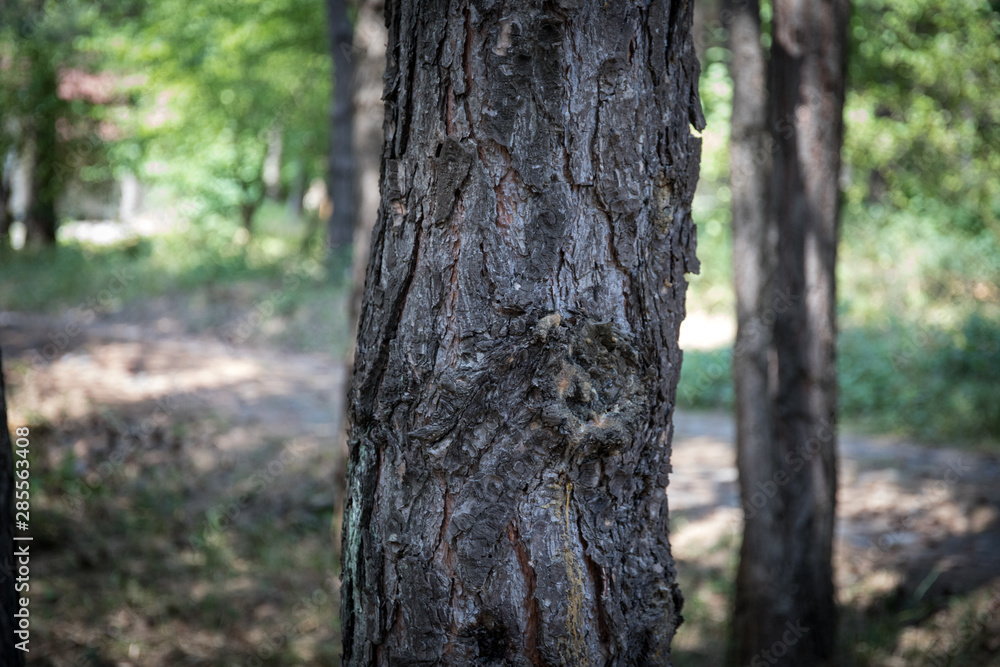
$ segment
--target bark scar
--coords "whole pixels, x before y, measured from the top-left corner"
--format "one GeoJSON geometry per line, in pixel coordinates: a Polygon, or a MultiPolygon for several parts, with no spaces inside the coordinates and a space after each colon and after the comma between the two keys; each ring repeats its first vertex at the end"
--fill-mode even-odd
{"type": "Polygon", "coordinates": [[[538,639],[540,634],[541,618],[539,606],[535,597],[536,585],[536,574],[531,561],[520,536],[516,521],[512,521],[508,527],[508,537],[511,542],[519,565],[525,580],[527,591],[524,602],[527,613],[527,622],[525,642],[525,654],[531,665],[540,666],[545,664],[538,649],[538,639]]]}

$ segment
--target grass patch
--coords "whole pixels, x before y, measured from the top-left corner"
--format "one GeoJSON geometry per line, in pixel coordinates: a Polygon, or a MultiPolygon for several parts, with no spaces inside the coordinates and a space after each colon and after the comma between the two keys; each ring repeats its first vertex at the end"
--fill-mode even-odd
{"type": "MultiPolygon", "coordinates": [[[[1000,322],[977,313],[956,324],[915,324],[892,320],[877,327],[850,327],[840,333],[838,349],[838,370],[840,411],[842,418],[866,430],[896,433],[933,441],[955,440],[984,445],[995,444],[1000,437],[1000,388],[995,377],[1000,366],[1000,322]]],[[[733,404],[731,373],[732,349],[728,348],[714,351],[686,351],[678,391],[678,405],[687,408],[731,408],[733,404]]]]}
{"type": "Polygon", "coordinates": [[[154,236],[130,239],[113,245],[98,245],[69,239],[54,247],[16,252],[7,247],[0,250],[0,309],[62,316],[82,325],[107,317],[154,323],[171,313],[179,323],[176,333],[213,334],[236,346],[270,344],[289,349],[340,354],[346,349],[351,330],[347,311],[351,257],[346,252],[327,259],[321,243],[303,246],[300,227],[286,219],[282,209],[271,206],[263,208],[254,238],[244,244],[239,242],[241,226],[225,219],[209,219],[154,236]]]}

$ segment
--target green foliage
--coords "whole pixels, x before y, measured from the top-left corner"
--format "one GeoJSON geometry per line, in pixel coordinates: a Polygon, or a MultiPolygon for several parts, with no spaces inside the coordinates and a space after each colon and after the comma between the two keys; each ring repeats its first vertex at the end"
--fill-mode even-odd
{"type": "MultiPolygon", "coordinates": [[[[898,433],[935,441],[962,440],[986,445],[995,444],[1000,434],[1000,389],[997,384],[997,373],[1000,366],[1000,323],[978,311],[957,322],[916,323],[890,319],[877,326],[847,328],[840,333],[838,349],[839,409],[843,419],[869,430],[898,433]]],[[[678,406],[689,408],[731,408],[733,404],[731,373],[732,350],[728,348],[714,351],[686,351],[678,392],[678,406]]]]}
{"type": "MultiPolygon", "coordinates": [[[[258,261],[260,252],[255,245],[247,252],[237,243],[219,241],[226,236],[222,223],[195,226],[185,232],[149,239],[129,241],[111,247],[75,242],[65,242],[56,247],[16,253],[4,250],[2,281],[6,286],[0,299],[0,309],[57,312],[67,308],[97,306],[100,311],[109,312],[134,299],[166,293],[174,290],[195,288],[208,282],[231,282],[244,279],[274,276],[280,269],[280,262],[258,261]],[[100,294],[109,289],[114,293],[101,304],[100,294]],[[115,276],[124,276],[124,287],[120,286],[115,276]]],[[[228,237],[232,238],[235,226],[230,222],[228,237]]]]}
{"type": "Polygon", "coordinates": [[[322,0],[229,0],[207,3],[190,0],[161,0],[154,3],[14,0],[6,5],[0,28],[0,157],[10,149],[23,153],[32,136],[42,146],[41,161],[54,166],[55,178],[41,177],[39,187],[57,197],[70,177],[105,182],[126,172],[137,174],[145,183],[165,186],[180,199],[191,202],[188,212],[197,219],[209,214],[241,216],[249,223],[264,199],[263,163],[269,147],[277,154],[279,173],[304,172],[305,181],[325,171],[331,72],[322,0]],[[112,88],[109,99],[94,100],[86,94],[59,92],[68,74],[80,72],[99,77],[112,88]],[[54,147],[39,132],[55,126],[59,129],[54,147]]]}
{"type": "Polygon", "coordinates": [[[99,180],[104,174],[103,166],[107,159],[105,143],[98,138],[107,127],[107,114],[84,96],[74,96],[62,90],[60,78],[68,73],[88,71],[94,63],[76,48],[79,37],[98,28],[102,19],[99,5],[78,0],[44,0],[40,1],[14,0],[3,6],[3,20],[0,24],[0,163],[10,152],[34,155],[34,204],[53,203],[62,191],[70,177],[77,173],[83,180],[99,180]]]}
{"type": "Polygon", "coordinates": [[[729,159],[728,152],[732,91],[732,86],[725,60],[729,54],[720,45],[707,48],[708,59],[700,83],[700,92],[707,123],[703,136],[703,152],[699,184],[692,207],[698,230],[698,255],[701,265],[700,274],[689,276],[690,286],[688,301],[691,308],[732,311],[735,302],[732,294],[731,215],[731,194],[729,186],[729,159]]]}
{"type": "Polygon", "coordinates": [[[995,378],[1000,358],[1000,325],[977,313],[953,327],[934,325],[921,326],[892,322],[875,331],[849,330],[842,335],[840,345],[842,360],[839,369],[843,413],[873,428],[915,433],[937,439],[954,437],[978,440],[995,439],[1000,432],[1000,401],[995,378]]]}
{"type": "Polygon", "coordinates": [[[194,200],[196,218],[211,213],[231,216],[248,208],[252,217],[264,197],[263,167],[269,144],[282,141],[284,163],[305,163],[309,175],[323,172],[326,149],[327,106],[330,94],[330,70],[322,0],[272,0],[265,2],[241,0],[207,3],[190,0],[165,0],[147,5],[137,20],[131,19],[111,24],[85,41],[86,48],[101,54],[108,64],[126,73],[143,73],[144,81],[135,90],[138,106],[131,118],[132,151],[138,171],[145,181],[165,184],[184,199],[194,200]]]}
{"type": "Polygon", "coordinates": [[[947,227],[949,233],[971,237],[985,232],[1000,235],[1000,136],[1000,107],[996,103],[996,91],[1000,85],[1000,40],[1000,12],[984,0],[886,2],[882,0],[857,1],[851,25],[850,91],[846,112],[848,122],[844,153],[851,177],[845,194],[849,203],[876,202],[916,214],[918,224],[947,227]]]}
{"type": "Polygon", "coordinates": [[[731,369],[732,351],[729,347],[725,349],[708,351],[700,350],[685,350],[677,395],[679,406],[696,409],[721,408],[730,409],[733,405],[734,396],[731,369]]]}

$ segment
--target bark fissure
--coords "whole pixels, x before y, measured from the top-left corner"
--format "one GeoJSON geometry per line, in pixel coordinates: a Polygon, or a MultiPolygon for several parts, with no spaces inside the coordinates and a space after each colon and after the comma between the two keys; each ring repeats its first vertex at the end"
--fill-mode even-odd
{"type": "Polygon", "coordinates": [[[607,614],[604,599],[605,594],[604,585],[604,574],[602,570],[590,556],[590,548],[583,531],[582,525],[578,514],[576,524],[578,537],[582,546],[582,553],[587,570],[594,589],[594,611],[597,621],[600,642],[610,649],[610,633],[607,622],[607,614]]]}
{"type": "Polygon", "coordinates": [[[509,530],[509,538],[514,548],[515,553],[526,587],[524,606],[527,613],[527,621],[525,629],[525,657],[529,660],[529,664],[535,667],[540,667],[546,664],[542,659],[538,650],[538,644],[540,632],[541,616],[535,596],[536,586],[536,575],[528,554],[523,543],[516,521],[512,521],[509,530]]]}
{"type": "MultiPolygon", "coordinates": [[[[406,153],[410,137],[413,106],[413,92],[416,81],[415,74],[417,63],[417,51],[413,43],[408,51],[407,74],[403,79],[407,86],[404,111],[401,116],[403,122],[401,131],[399,135],[401,137],[399,146],[393,158],[406,153]]],[[[418,14],[410,18],[412,24],[406,27],[410,30],[415,30],[419,20],[418,14]]],[[[420,6],[418,5],[410,5],[411,10],[420,6]]]]}

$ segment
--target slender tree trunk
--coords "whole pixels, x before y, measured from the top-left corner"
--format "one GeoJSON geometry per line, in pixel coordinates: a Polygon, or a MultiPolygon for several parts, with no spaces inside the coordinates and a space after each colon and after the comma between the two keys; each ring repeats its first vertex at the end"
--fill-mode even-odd
{"type": "Polygon", "coordinates": [[[333,97],[331,108],[329,171],[329,191],[333,206],[328,225],[328,246],[331,250],[351,246],[357,215],[356,192],[356,164],[353,147],[354,122],[353,103],[354,55],[352,51],[352,25],[347,13],[346,0],[327,0],[327,10],[334,74],[333,97]]]}
{"type": "Polygon", "coordinates": [[[354,29],[355,82],[353,107],[355,130],[353,146],[357,167],[357,197],[358,213],[353,242],[353,290],[350,308],[352,334],[356,332],[372,235],[376,220],[380,201],[379,188],[380,161],[382,150],[384,131],[383,75],[385,71],[387,34],[383,0],[361,0],[354,29]]]}
{"type": "Polygon", "coordinates": [[[804,593],[795,597],[803,624],[816,629],[797,652],[807,661],[833,660],[837,622],[832,562],[836,491],[836,256],[840,208],[839,177],[842,140],[849,0],[828,0],[806,3],[789,0],[774,1],[774,32],[771,59],[771,123],[778,149],[775,162],[772,213],[778,228],[779,253],[778,294],[803,295],[786,313],[779,312],[775,322],[775,340],[778,353],[778,388],[779,404],[777,438],[784,459],[799,453],[805,466],[794,478],[802,485],[793,498],[812,501],[790,504],[784,526],[787,543],[792,546],[793,585],[804,593]],[[794,131],[787,131],[785,125],[794,121],[794,131]]]}
{"type": "Polygon", "coordinates": [[[46,59],[46,54],[36,53],[32,60],[32,75],[29,93],[35,101],[32,117],[29,124],[29,130],[34,150],[34,157],[28,182],[28,205],[25,218],[27,242],[34,245],[53,245],[56,241],[57,218],[56,213],[56,201],[64,181],[58,154],[59,147],[56,126],[62,104],[57,95],[58,81],[56,71],[46,59]]]}
{"type": "Polygon", "coordinates": [[[33,134],[34,146],[34,160],[27,182],[29,190],[27,197],[28,204],[25,216],[26,238],[28,244],[45,246],[55,244],[57,227],[56,200],[58,194],[60,180],[57,167],[57,143],[54,117],[49,117],[44,111],[39,111],[34,121],[35,125],[33,134]]]}
{"type": "Polygon", "coordinates": [[[295,161],[295,171],[289,186],[289,190],[286,203],[288,214],[292,218],[297,219],[301,218],[303,211],[303,197],[305,189],[305,167],[302,159],[300,158],[295,161]]]}
{"type": "MultiPolygon", "coordinates": [[[[738,402],[738,463],[745,516],[744,537],[737,579],[734,633],[737,662],[745,665],[758,657],[773,665],[822,665],[833,660],[837,619],[831,566],[836,486],[835,264],[839,203],[838,183],[844,91],[847,0],[827,0],[811,3],[775,0],[770,64],[768,120],[773,149],[773,169],[767,208],[769,220],[761,219],[760,176],[734,173],[734,228],[739,326],[734,372],[738,402]]],[[[761,115],[760,99],[745,87],[735,92],[734,109],[734,155],[747,168],[745,151],[755,143],[761,115]]],[[[747,22],[756,9],[742,2],[747,22]]],[[[747,32],[742,44],[753,41],[747,32]]]]}
{"type": "MultiPolygon", "coordinates": [[[[350,323],[351,344],[345,352],[344,361],[346,367],[353,367],[356,336],[372,234],[378,214],[380,201],[379,184],[380,163],[384,132],[383,75],[385,71],[387,34],[383,0],[359,0],[354,26],[351,54],[353,58],[354,74],[352,111],[353,115],[354,133],[352,144],[356,166],[356,198],[357,212],[352,241],[351,292],[346,314],[350,323]]],[[[346,484],[346,431],[343,435],[344,468],[338,467],[337,483],[346,484]]],[[[350,400],[351,380],[349,376],[345,386],[345,414],[350,400]]],[[[343,423],[349,422],[346,414],[343,423]]],[[[344,507],[338,504],[338,512],[344,507]]]]}
{"type": "Polygon", "coordinates": [[[10,227],[13,221],[9,205],[11,193],[11,185],[7,174],[4,172],[2,164],[2,157],[0,157],[0,251],[8,247],[10,242],[9,235],[10,231],[10,227]]]}
{"type": "Polygon", "coordinates": [[[386,13],[390,28],[381,204],[366,280],[351,398],[349,485],[343,536],[342,621],[345,665],[608,665],[667,665],[682,603],[668,541],[666,496],[672,413],[681,359],[676,336],[684,313],[685,273],[697,269],[690,203],[697,178],[700,142],[689,126],[703,127],[697,95],[698,66],[691,38],[691,4],[654,0],[644,7],[593,0],[545,9],[530,0],[493,4],[464,0],[445,10],[431,3],[389,2],[386,13]]]}
{"type": "Polygon", "coordinates": [[[279,201],[281,196],[281,170],[283,158],[284,140],[284,134],[283,127],[276,122],[268,133],[268,143],[263,165],[262,176],[266,197],[274,201],[279,201]]]}
{"type": "Polygon", "coordinates": [[[18,640],[15,634],[14,615],[18,609],[17,602],[18,596],[15,591],[15,563],[13,558],[14,548],[14,469],[12,445],[8,429],[3,372],[2,354],[0,357],[0,658],[3,665],[11,667],[21,667],[24,663],[24,653],[14,647],[18,640]]]}
{"type": "Polygon", "coordinates": [[[253,229],[253,221],[257,208],[257,204],[254,202],[250,202],[244,201],[239,204],[240,215],[243,228],[246,230],[248,239],[252,237],[253,229]]]}
{"type": "MultiPolygon", "coordinates": [[[[733,268],[737,310],[737,334],[733,359],[737,453],[737,464],[745,514],[745,525],[737,583],[736,607],[734,613],[731,665],[747,665],[762,642],[773,641],[767,634],[773,628],[759,629],[758,604],[771,599],[746,593],[748,572],[768,563],[780,564],[785,545],[770,538],[778,513],[760,512],[746,502],[763,485],[766,489],[772,475],[782,466],[775,445],[772,409],[776,397],[770,379],[773,372],[774,274],[777,257],[776,228],[768,211],[772,143],[768,126],[767,61],[761,42],[760,8],[756,0],[728,0],[722,16],[728,20],[733,90],[730,149],[730,175],[732,199],[733,268]]],[[[776,509],[779,498],[772,499],[776,509]]]]}
{"type": "MultiPolygon", "coordinates": [[[[355,76],[353,91],[354,136],[353,147],[356,164],[357,217],[352,244],[352,292],[348,307],[352,345],[345,353],[345,364],[353,366],[355,342],[372,236],[380,205],[379,179],[384,130],[383,76],[385,72],[387,34],[383,0],[361,0],[354,28],[352,54],[354,58],[355,76]]],[[[345,391],[350,395],[350,381],[345,391]]]]}
{"type": "MultiPolygon", "coordinates": [[[[234,176],[240,187],[242,196],[238,204],[238,209],[242,225],[246,232],[248,241],[253,235],[253,226],[255,215],[265,201],[266,193],[266,186],[264,175],[267,158],[266,154],[260,158],[253,180],[246,180],[238,175],[234,176]]],[[[239,155],[239,149],[237,145],[237,155],[239,155]]]]}

